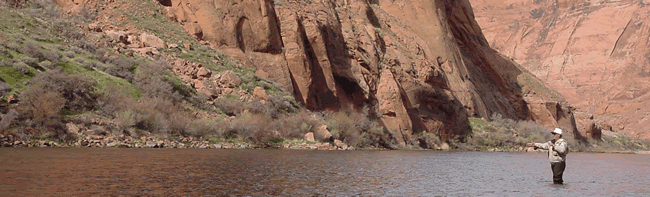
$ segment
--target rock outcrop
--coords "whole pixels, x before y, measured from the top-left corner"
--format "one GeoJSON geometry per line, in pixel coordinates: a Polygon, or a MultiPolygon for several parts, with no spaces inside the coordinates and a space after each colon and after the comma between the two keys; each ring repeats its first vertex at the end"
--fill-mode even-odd
{"type": "Polygon", "coordinates": [[[573,104],[579,113],[593,114],[596,125],[611,125],[614,129],[634,136],[650,138],[650,112],[650,74],[648,53],[650,55],[650,1],[630,0],[607,1],[585,0],[539,1],[519,0],[504,1],[494,0],[470,0],[477,13],[477,19],[492,47],[519,62],[538,77],[565,96],[567,101],[573,104]]]}
{"type": "MultiPolygon", "coordinates": [[[[208,45],[238,60],[244,66],[256,69],[261,77],[276,82],[310,110],[363,110],[379,115],[380,120],[400,145],[407,145],[415,140],[409,139],[425,132],[436,134],[444,141],[465,137],[470,130],[467,118],[471,116],[488,118],[497,113],[512,119],[532,119],[552,127],[558,127],[577,132],[572,110],[560,96],[512,60],[492,49],[483,35],[468,0],[312,0],[158,0],[167,10],[166,16],[181,25],[202,44],[208,45]]],[[[201,67],[188,62],[173,63],[175,73],[200,92],[231,91],[239,78],[233,73],[201,73],[201,67]]],[[[161,44],[154,39],[143,43],[139,47],[151,48],[152,55],[161,44]]],[[[117,35],[118,42],[132,43],[127,32],[126,37],[117,35]]],[[[314,138],[323,138],[320,134],[314,132],[314,138]]],[[[139,35],[141,41],[147,36],[139,35]]],[[[65,6],[74,7],[68,2],[65,6]]]]}
{"type": "Polygon", "coordinates": [[[529,90],[536,88],[551,92],[538,80],[521,80],[535,77],[521,68],[514,62],[490,48],[473,16],[473,11],[468,1],[435,1],[423,0],[411,1],[363,0],[344,1],[326,0],[311,1],[279,0],[210,1],[202,0],[167,0],[159,2],[169,10],[167,16],[183,25],[190,35],[201,32],[198,38],[238,60],[245,66],[260,70],[287,90],[294,93],[296,99],[312,110],[350,110],[366,108],[381,115],[382,122],[393,134],[400,144],[405,145],[411,136],[423,132],[433,132],[445,140],[458,136],[464,136],[468,130],[467,116],[488,117],[495,113],[516,119],[536,119],[550,126],[575,130],[571,108],[561,103],[562,99],[557,95],[537,95],[529,90]],[[555,102],[557,106],[547,105],[555,102]]]}

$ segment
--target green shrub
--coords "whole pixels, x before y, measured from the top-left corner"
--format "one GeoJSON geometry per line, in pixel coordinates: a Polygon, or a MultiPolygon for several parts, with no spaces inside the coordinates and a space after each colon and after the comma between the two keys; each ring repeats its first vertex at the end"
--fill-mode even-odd
{"type": "Polygon", "coordinates": [[[214,136],[221,137],[228,127],[228,123],[222,119],[218,118],[213,120],[197,119],[193,119],[189,125],[184,129],[184,135],[188,136],[203,137],[210,136],[214,136]]]}
{"type": "MultiPolygon", "coordinates": [[[[582,141],[584,140],[578,140],[571,138],[565,137],[564,139],[566,140],[568,145],[569,145],[569,150],[572,152],[590,152],[594,150],[594,148],[588,140],[582,141]]],[[[609,148],[615,148],[613,147],[606,147],[609,148]]]]}
{"type": "Polygon", "coordinates": [[[19,113],[16,111],[12,109],[13,110],[9,110],[6,114],[1,114],[0,112],[0,130],[5,130],[10,128],[16,118],[18,117],[19,113]]]}
{"type": "Polygon", "coordinates": [[[525,138],[526,143],[527,142],[541,142],[546,141],[552,139],[552,135],[550,134],[549,129],[532,121],[518,121],[515,129],[520,137],[525,138]]]}
{"type": "Polygon", "coordinates": [[[48,69],[52,69],[56,68],[57,65],[52,63],[52,62],[46,60],[44,61],[43,61],[40,63],[39,64],[40,67],[43,67],[48,69]]]}
{"type": "Polygon", "coordinates": [[[441,141],[439,138],[439,137],[432,133],[424,133],[417,137],[418,142],[421,148],[428,149],[434,149],[436,145],[441,145],[441,141]]]}
{"type": "Polygon", "coordinates": [[[52,62],[54,64],[61,62],[61,57],[62,57],[61,53],[60,53],[56,51],[44,51],[43,53],[43,57],[48,60],[52,62]]]}
{"type": "Polygon", "coordinates": [[[316,127],[324,124],[323,120],[316,117],[315,114],[306,110],[303,110],[297,113],[285,114],[281,118],[277,119],[280,121],[278,131],[280,131],[282,135],[286,138],[303,138],[305,134],[309,132],[313,132],[316,127]]]}
{"type": "Polygon", "coordinates": [[[324,115],[325,123],[328,127],[334,139],[340,140],[351,146],[358,147],[364,147],[368,146],[381,147],[393,149],[397,143],[396,139],[394,138],[394,134],[391,133],[382,126],[374,119],[366,115],[367,113],[351,111],[339,112],[329,113],[324,115]]]}
{"type": "Polygon", "coordinates": [[[97,66],[98,65],[94,62],[90,61],[84,62],[84,60],[82,59],[77,59],[77,62],[82,63],[84,68],[88,70],[94,70],[97,66]],[[82,62],[79,62],[80,61],[82,62]]]}
{"type": "Polygon", "coordinates": [[[13,65],[14,64],[13,60],[1,60],[0,63],[0,67],[8,67],[13,65]]]}
{"type": "Polygon", "coordinates": [[[501,114],[495,113],[496,114],[492,114],[492,115],[490,118],[493,124],[498,127],[502,127],[508,129],[516,129],[517,123],[517,121],[507,118],[503,117],[501,114]]]}
{"type": "Polygon", "coordinates": [[[32,5],[33,6],[39,9],[37,15],[43,16],[43,18],[57,18],[61,16],[61,9],[54,2],[46,0],[32,0],[30,1],[32,5]]]}
{"type": "Polygon", "coordinates": [[[41,67],[39,65],[38,63],[38,59],[35,58],[25,57],[20,60],[27,65],[37,69],[41,67]]]}
{"type": "Polygon", "coordinates": [[[83,75],[68,75],[64,72],[57,69],[45,71],[34,78],[33,82],[47,91],[60,93],[62,97],[66,100],[65,105],[65,109],[70,111],[77,112],[93,109],[96,101],[99,96],[95,90],[96,82],[89,79],[83,75]]]}
{"type": "Polygon", "coordinates": [[[4,46],[0,46],[0,55],[2,55],[9,58],[13,58],[13,56],[9,51],[4,48],[4,46]]]}
{"type": "Polygon", "coordinates": [[[80,38],[74,43],[75,45],[76,46],[90,53],[95,53],[95,52],[97,49],[95,45],[86,41],[87,40],[83,39],[83,34],[79,36],[80,38]]]}
{"type": "Polygon", "coordinates": [[[7,92],[10,92],[12,88],[9,85],[2,81],[0,81],[0,97],[4,96],[7,92]]]}
{"type": "Polygon", "coordinates": [[[113,118],[117,118],[118,114],[136,107],[134,99],[129,96],[122,90],[117,87],[113,86],[107,86],[100,94],[96,103],[96,107],[102,115],[107,116],[113,118]]]}
{"type": "Polygon", "coordinates": [[[41,46],[36,43],[31,41],[28,41],[24,43],[22,47],[18,49],[19,52],[29,56],[29,57],[36,58],[40,58],[44,57],[41,46]]]}
{"type": "Polygon", "coordinates": [[[271,135],[266,133],[273,130],[273,119],[267,116],[260,114],[256,114],[247,112],[243,112],[235,119],[231,121],[230,125],[224,134],[224,137],[228,139],[234,138],[241,137],[251,142],[256,143],[265,143],[265,139],[271,135]]]}
{"type": "Polygon", "coordinates": [[[72,138],[74,136],[68,135],[60,113],[64,106],[66,101],[59,92],[53,91],[46,89],[41,86],[33,86],[20,94],[20,100],[18,104],[17,110],[22,120],[19,126],[23,128],[19,130],[23,136],[32,138],[46,137],[61,140],[67,140],[72,138]]]}
{"type": "Polygon", "coordinates": [[[343,140],[347,137],[356,134],[358,131],[357,124],[362,118],[359,114],[347,111],[349,112],[338,112],[330,113],[325,116],[326,124],[330,130],[332,136],[336,139],[343,140]]]}
{"type": "Polygon", "coordinates": [[[74,58],[75,57],[75,53],[71,51],[67,51],[63,54],[67,57],[70,58],[74,58]]]}
{"type": "Polygon", "coordinates": [[[15,71],[22,73],[26,75],[33,75],[30,70],[28,66],[28,65],[23,62],[18,62],[13,64],[13,67],[15,71]]]}
{"type": "Polygon", "coordinates": [[[214,100],[214,102],[215,107],[216,107],[229,116],[235,116],[242,113],[244,111],[245,107],[245,103],[241,102],[242,101],[227,98],[223,97],[220,97],[214,100]]]}
{"type": "Polygon", "coordinates": [[[137,69],[133,80],[133,84],[142,91],[144,96],[147,97],[154,98],[158,97],[163,98],[167,98],[174,102],[179,102],[182,100],[182,96],[176,91],[174,89],[169,78],[166,77],[168,72],[166,63],[162,62],[150,62],[141,64],[137,69]]]}
{"type": "Polygon", "coordinates": [[[190,97],[185,98],[185,100],[192,104],[192,106],[193,106],[199,109],[210,112],[216,112],[216,108],[212,105],[209,104],[205,101],[208,101],[209,97],[204,94],[195,94],[190,97]]]}

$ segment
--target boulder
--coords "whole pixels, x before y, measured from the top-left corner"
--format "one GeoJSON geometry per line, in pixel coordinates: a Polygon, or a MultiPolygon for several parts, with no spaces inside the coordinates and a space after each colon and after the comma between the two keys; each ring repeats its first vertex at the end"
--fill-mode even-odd
{"type": "Polygon", "coordinates": [[[11,104],[16,103],[19,101],[17,96],[14,94],[15,95],[11,95],[8,97],[7,97],[6,101],[7,99],[7,102],[11,104]]]}
{"type": "Polygon", "coordinates": [[[263,88],[258,86],[259,87],[255,87],[253,93],[253,97],[260,100],[265,101],[267,100],[267,96],[266,92],[263,88]]]}
{"type": "Polygon", "coordinates": [[[448,143],[444,142],[440,147],[441,150],[450,150],[451,149],[448,143]]]}
{"type": "Polygon", "coordinates": [[[66,126],[67,132],[75,135],[78,135],[80,130],[78,126],[73,123],[67,123],[66,126]]]}
{"type": "Polygon", "coordinates": [[[108,147],[118,147],[123,146],[123,144],[119,142],[110,142],[105,145],[108,147]]]}
{"type": "Polygon", "coordinates": [[[600,140],[601,138],[602,133],[600,128],[598,127],[593,119],[593,115],[581,113],[576,113],[575,115],[576,119],[576,123],[579,131],[582,136],[594,139],[600,140]]]}
{"type": "Polygon", "coordinates": [[[335,150],[336,148],[336,146],[331,145],[333,144],[327,143],[316,143],[315,145],[317,148],[317,150],[335,150]]]}
{"type": "Polygon", "coordinates": [[[332,141],[332,135],[327,128],[327,125],[321,125],[314,130],[314,139],[318,141],[324,142],[328,141],[326,142],[332,141]]]}
{"type": "Polygon", "coordinates": [[[124,31],[120,31],[108,30],[103,32],[114,42],[122,43],[126,45],[130,44],[130,42],[128,40],[129,37],[128,37],[126,32],[124,31]]]}
{"type": "Polygon", "coordinates": [[[156,148],[156,143],[152,141],[148,141],[142,146],[145,148],[156,148]]]}
{"type": "Polygon", "coordinates": [[[240,78],[233,72],[229,70],[222,74],[220,79],[219,82],[222,86],[222,87],[229,88],[233,88],[238,87],[241,83],[242,82],[240,78]]]}
{"type": "Polygon", "coordinates": [[[196,74],[198,78],[209,78],[213,72],[208,69],[204,67],[198,66],[200,67],[197,72],[196,74]]]}
{"type": "Polygon", "coordinates": [[[269,79],[269,74],[263,70],[259,69],[261,70],[257,70],[255,73],[255,74],[263,79],[269,79]]]}
{"type": "Polygon", "coordinates": [[[146,47],[163,48],[165,47],[165,43],[163,40],[156,36],[151,34],[145,33],[141,33],[140,35],[140,39],[144,45],[146,47]]]}
{"type": "Polygon", "coordinates": [[[141,48],[133,48],[132,50],[144,56],[149,57],[156,57],[160,55],[160,53],[156,48],[152,47],[145,47],[141,48]]]}
{"type": "Polygon", "coordinates": [[[175,49],[179,47],[178,45],[173,43],[169,43],[167,46],[168,49],[175,49]]]}
{"type": "Polygon", "coordinates": [[[156,144],[155,148],[163,148],[168,144],[164,142],[165,141],[160,140],[156,142],[156,144]]]}
{"type": "Polygon", "coordinates": [[[333,141],[335,142],[334,143],[339,149],[346,150],[348,149],[348,145],[341,141],[337,139],[333,141]]]}
{"type": "Polygon", "coordinates": [[[613,131],[613,127],[609,124],[605,123],[602,123],[600,127],[604,130],[611,131],[613,131]]]}
{"type": "Polygon", "coordinates": [[[315,142],[314,133],[312,132],[307,132],[309,133],[305,134],[303,139],[309,142],[315,142]]]}
{"type": "Polygon", "coordinates": [[[102,32],[102,28],[96,23],[91,23],[86,26],[86,30],[94,32],[102,32]]]}
{"type": "MultiPolygon", "coordinates": [[[[132,35],[128,35],[127,38],[126,42],[127,40],[127,42],[123,44],[127,44],[127,45],[136,43],[137,39],[137,36],[132,35]]],[[[137,45],[133,47],[142,47],[138,44],[135,44],[137,45]]]]}
{"type": "Polygon", "coordinates": [[[198,40],[203,40],[203,31],[200,25],[199,25],[195,23],[187,23],[187,24],[183,26],[188,32],[191,36],[198,40]]]}

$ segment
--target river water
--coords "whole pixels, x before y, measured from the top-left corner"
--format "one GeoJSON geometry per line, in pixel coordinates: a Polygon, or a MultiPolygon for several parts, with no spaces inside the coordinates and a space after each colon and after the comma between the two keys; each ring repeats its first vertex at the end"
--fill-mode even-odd
{"type": "Polygon", "coordinates": [[[553,185],[549,161],[543,153],[444,152],[432,151],[320,151],[298,150],[226,150],[194,149],[40,148],[0,148],[0,196],[198,196],[428,196],[650,196],[650,155],[569,153],[563,185],[553,185]]]}

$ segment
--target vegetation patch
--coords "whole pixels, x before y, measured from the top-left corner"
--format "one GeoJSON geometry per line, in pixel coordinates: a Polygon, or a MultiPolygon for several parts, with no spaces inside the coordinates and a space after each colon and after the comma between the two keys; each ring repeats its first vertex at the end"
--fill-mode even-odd
{"type": "MultiPolygon", "coordinates": [[[[491,117],[491,121],[477,118],[468,118],[472,129],[472,135],[464,142],[455,141],[453,145],[462,150],[489,151],[521,151],[525,149],[527,143],[543,143],[553,139],[549,129],[532,121],[518,121],[506,118],[499,114],[495,114],[491,117]]],[[[650,146],[650,142],[633,138],[623,134],[619,134],[616,138],[608,136],[603,136],[602,140],[590,139],[583,139],[579,140],[567,135],[562,137],[568,142],[571,151],[576,152],[630,152],[642,150],[647,150],[650,146]]]]}

